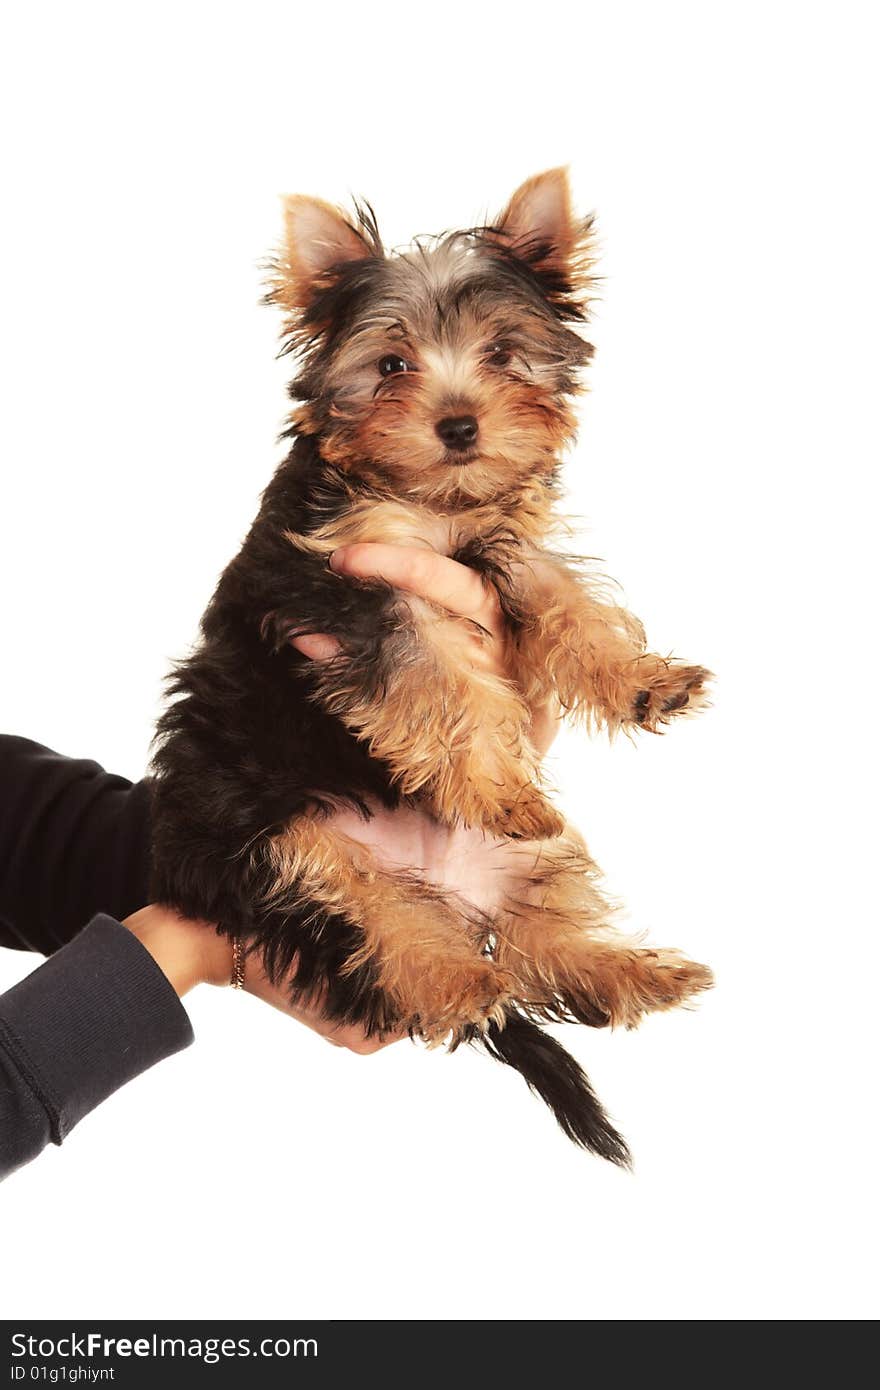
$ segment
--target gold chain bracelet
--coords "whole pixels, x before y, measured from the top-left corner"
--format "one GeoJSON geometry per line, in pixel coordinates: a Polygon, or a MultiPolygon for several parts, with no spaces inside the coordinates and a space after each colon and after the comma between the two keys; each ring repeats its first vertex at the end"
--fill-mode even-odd
{"type": "Polygon", "coordinates": [[[232,941],[232,963],[231,986],[236,989],[243,989],[245,981],[244,956],[243,942],[237,934],[232,941]]]}

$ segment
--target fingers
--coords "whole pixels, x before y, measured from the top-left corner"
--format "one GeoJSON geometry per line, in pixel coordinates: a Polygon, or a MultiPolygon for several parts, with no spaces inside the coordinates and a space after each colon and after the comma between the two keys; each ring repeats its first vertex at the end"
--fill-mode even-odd
{"type": "Polygon", "coordinates": [[[291,638],[291,644],[305,656],[313,660],[324,660],[336,655],[341,649],[340,644],[332,637],[326,634],[307,634],[291,638]]]}
{"type": "MultiPolygon", "coordinates": [[[[413,593],[479,625],[494,635],[501,635],[502,620],[500,603],[496,589],[472,569],[425,547],[410,547],[380,543],[360,543],[338,549],[330,556],[330,566],[338,573],[364,579],[381,579],[395,587],[413,593]]],[[[326,660],[338,654],[342,646],[328,634],[307,634],[290,639],[292,645],[310,660],[326,660]]]]}
{"type": "Polygon", "coordinates": [[[371,1055],[388,1046],[406,1036],[406,1034],[399,1034],[387,1035],[380,1037],[367,1035],[356,1027],[343,1027],[323,1034],[332,1045],[345,1049],[358,1055],[371,1055]]]}
{"type": "Polygon", "coordinates": [[[298,1002],[291,999],[289,985],[296,977],[299,961],[298,952],[292,961],[290,972],[284,985],[273,984],[262,967],[252,969],[245,980],[247,991],[307,1027],[332,1044],[359,1055],[370,1055],[407,1036],[406,1030],[395,1030],[380,1035],[368,1035],[358,1025],[339,1023],[325,1017],[323,1008],[324,988],[308,1000],[298,1002]]]}
{"type": "Polygon", "coordinates": [[[496,590],[474,570],[428,548],[374,543],[360,543],[338,549],[330,557],[330,566],[334,571],[355,577],[381,579],[397,588],[403,589],[444,607],[455,614],[478,622],[492,632],[500,621],[500,605],[496,590]]]}
{"type": "Polygon", "coordinates": [[[381,1036],[369,1035],[355,1025],[334,1025],[313,1008],[300,1008],[285,1006],[283,1011],[312,1030],[332,1045],[359,1055],[371,1055],[406,1036],[406,1033],[392,1033],[381,1036]]]}
{"type": "Polygon", "coordinates": [[[334,1046],[344,1049],[359,1055],[371,1055],[408,1035],[405,1031],[396,1031],[381,1035],[369,1035],[356,1025],[339,1024],[335,1025],[313,1010],[290,1010],[291,1014],[334,1046]]]}

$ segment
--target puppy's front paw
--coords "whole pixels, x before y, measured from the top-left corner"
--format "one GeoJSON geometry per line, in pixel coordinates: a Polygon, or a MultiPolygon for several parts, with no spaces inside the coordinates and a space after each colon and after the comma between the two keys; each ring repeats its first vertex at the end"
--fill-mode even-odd
{"type": "Polygon", "coordinates": [[[644,682],[637,691],[632,706],[632,723],[655,733],[675,717],[697,713],[708,703],[708,685],[712,679],[712,673],[700,666],[690,665],[653,656],[640,658],[637,679],[644,682]]]}
{"type": "Polygon", "coordinates": [[[567,823],[543,793],[529,782],[518,788],[493,788],[494,796],[473,802],[468,810],[463,810],[462,820],[469,826],[476,826],[492,835],[499,835],[507,840],[556,840],[557,835],[562,835],[567,823]]]}
{"type": "Polygon", "coordinates": [[[440,789],[432,789],[431,799],[436,815],[447,824],[460,823],[498,837],[533,840],[553,839],[560,835],[565,827],[565,820],[536,784],[522,781],[521,769],[516,766],[517,780],[503,780],[494,768],[488,773],[474,764],[458,779],[440,789]]]}
{"type": "Polygon", "coordinates": [[[565,819],[536,787],[529,785],[524,787],[513,801],[503,805],[492,829],[497,833],[510,838],[529,840],[545,840],[557,838],[565,828],[565,819]]]}

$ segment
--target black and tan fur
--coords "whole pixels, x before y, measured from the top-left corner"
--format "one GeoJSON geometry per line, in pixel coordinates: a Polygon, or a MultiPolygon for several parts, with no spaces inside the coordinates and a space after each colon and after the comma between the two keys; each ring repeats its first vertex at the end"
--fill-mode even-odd
{"type": "Polygon", "coordinates": [[[326,1014],[380,1034],[402,1026],[430,1042],[482,1041],[545,1098],[571,1137],[619,1163],[627,1154],[577,1066],[539,1024],[556,1019],[633,1027],[646,1012],[678,1005],[709,985],[709,971],[672,951],[649,950],[616,934],[584,841],[549,801],[530,733],[533,712],[551,701],[590,727],[655,730],[703,704],[707,671],[647,652],[642,626],[560,550],[558,466],[575,433],[573,402],[590,348],[578,330],[588,311],[593,260],[591,224],[572,215],[564,171],[555,170],[523,184],[496,222],[386,255],[368,207],[352,219],[316,199],[287,199],[285,242],[273,266],[269,299],[284,309],[286,348],[298,358],[288,456],[272,479],[245,544],[225,571],[203,620],[201,642],[171,679],[175,698],[161,719],[155,761],[155,895],[185,912],[242,937],[294,996],[321,999],[326,1014]],[[375,807],[417,804],[448,825],[460,821],[504,842],[507,893],[490,913],[413,872],[389,871],[361,842],[334,826],[334,813],[353,806],[367,822],[375,807]],[[466,619],[382,584],[341,577],[327,563],[334,550],[378,540],[438,550],[477,569],[499,592],[512,653],[510,680],[475,670],[468,654],[466,619]],[[291,646],[292,636],[321,632],[338,639],[340,655],[310,663],[291,646]]]}

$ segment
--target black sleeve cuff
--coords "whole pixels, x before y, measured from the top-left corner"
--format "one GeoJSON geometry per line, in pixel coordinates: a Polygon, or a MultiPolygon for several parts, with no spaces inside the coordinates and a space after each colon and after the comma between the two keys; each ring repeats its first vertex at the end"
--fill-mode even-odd
{"type": "Polygon", "coordinates": [[[116,920],[99,913],[77,937],[0,998],[0,1041],[49,1116],[53,1142],[60,1143],[83,1117],[128,1081],[194,1041],[187,1014],[166,976],[137,938],[116,920]]]}

